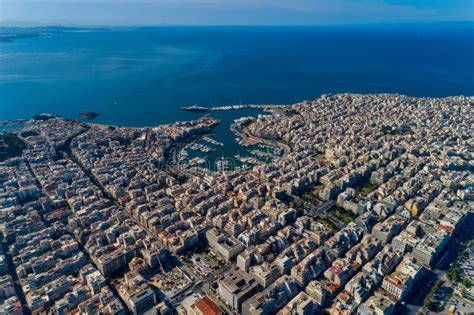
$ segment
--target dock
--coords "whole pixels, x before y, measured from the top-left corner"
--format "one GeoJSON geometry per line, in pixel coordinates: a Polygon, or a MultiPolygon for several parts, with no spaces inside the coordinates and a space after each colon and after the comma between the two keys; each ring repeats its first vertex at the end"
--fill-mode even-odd
{"type": "Polygon", "coordinates": [[[240,104],[238,105],[226,105],[209,107],[210,112],[211,111],[230,110],[237,110],[250,108],[255,109],[260,109],[270,111],[275,110],[279,110],[287,108],[289,108],[289,105],[285,105],[265,104],[240,104]]]}

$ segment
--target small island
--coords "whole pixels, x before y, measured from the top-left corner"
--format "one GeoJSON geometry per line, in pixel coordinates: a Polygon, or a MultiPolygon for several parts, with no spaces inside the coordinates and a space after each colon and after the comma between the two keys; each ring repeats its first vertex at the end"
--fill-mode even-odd
{"type": "Polygon", "coordinates": [[[82,118],[90,120],[97,118],[100,114],[96,112],[82,112],[80,115],[82,118]]]}

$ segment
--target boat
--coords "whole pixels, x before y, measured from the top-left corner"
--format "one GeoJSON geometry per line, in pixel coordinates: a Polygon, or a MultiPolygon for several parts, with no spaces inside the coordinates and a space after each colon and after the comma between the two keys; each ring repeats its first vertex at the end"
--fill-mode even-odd
{"type": "Polygon", "coordinates": [[[196,157],[192,159],[188,162],[188,166],[193,166],[201,164],[206,163],[207,159],[205,158],[196,157]]]}
{"type": "Polygon", "coordinates": [[[180,108],[183,110],[188,111],[203,112],[207,112],[208,110],[208,108],[199,106],[198,107],[196,103],[195,105],[189,106],[184,106],[180,108]]]}
{"type": "Polygon", "coordinates": [[[205,141],[212,144],[217,146],[217,145],[221,146],[225,145],[224,144],[209,137],[205,136],[206,137],[201,138],[205,141]]]}
{"type": "Polygon", "coordinates": [[[222,158],[217,161],[216,160],[216,165],[217,171],[222,172],[224,172],[230,170],[230,168],[231,164],[229,160],[227,160],[222,157],[222,158]]]}

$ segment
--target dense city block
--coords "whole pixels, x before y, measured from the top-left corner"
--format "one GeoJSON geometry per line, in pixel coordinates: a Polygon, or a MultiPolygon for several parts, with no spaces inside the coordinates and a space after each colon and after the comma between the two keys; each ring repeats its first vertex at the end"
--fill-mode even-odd
{"type": "Polygon", "coordinates": [[[385,94],[375,95],[329,94],[317,99],[274,109],[269,113],[236,121],[232,127],[238,133],[286,152],[254,167],[215,171],[186,167],[175,162],[180,147],[195,139],[208,136],[219,121],[207,115],[198,120],[151,127],[133,128],[101,125],[49,116],[24,122],[21,128],[9,131],[7,139],[0,139],[0,148],[15,142],[20,146],[4,154],[4,161],[0,163],[0,228],[3,245],[0,257],[0,314],[7,314],[314,314],[395,314],[409,310],[448,311],[452,306],[472,311],[474,292],[471,284],[474,280],[473,230],[474,174],[474,98],[452,97],[437,99],[385,94]]]}

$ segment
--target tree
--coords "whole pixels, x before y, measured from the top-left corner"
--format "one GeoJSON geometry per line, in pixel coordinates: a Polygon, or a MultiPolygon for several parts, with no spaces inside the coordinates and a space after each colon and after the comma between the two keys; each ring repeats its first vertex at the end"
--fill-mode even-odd
{"type": "Polygon", "coordinates": [[[462,281],[462,283],[465,287],[470,288],[471,286],[471,282],[468,278],[464,278],[462,281]]]}

